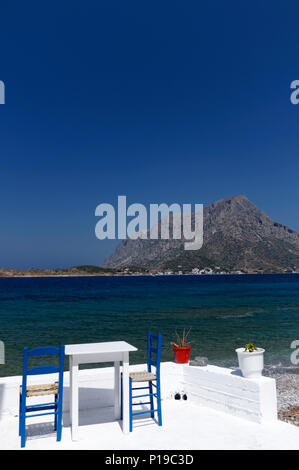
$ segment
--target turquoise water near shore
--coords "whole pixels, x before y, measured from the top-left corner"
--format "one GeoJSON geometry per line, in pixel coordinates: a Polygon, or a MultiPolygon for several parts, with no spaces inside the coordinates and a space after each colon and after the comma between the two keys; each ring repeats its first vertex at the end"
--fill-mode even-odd
{"type": "Polygon", "coordinates": [[[238,366],[234,349],[252,341],[266,349],[265,361],[269,370],[278,368],[287,371],[294,368],[290,362],[290,343],[299,337],[299,274],[286,274],[282,275],[239,275],[104,277],[36,278],[0,278],[0,339],[5,343],[6,363],[0,366],[0,376],[21,374],[23,346],[30,347],[76,343],[125,340],[136,346],[139,351],[131,354],[130,363],[146,362],[146,335],[148,329],[163,334],[162,360],[173,360],[173,353],[169,343],[175,339],[175,330],[192,327],[190,337],[192,348],[191,356],[201,355],[208,356],[210,363],[231,367],[238,366]]]}

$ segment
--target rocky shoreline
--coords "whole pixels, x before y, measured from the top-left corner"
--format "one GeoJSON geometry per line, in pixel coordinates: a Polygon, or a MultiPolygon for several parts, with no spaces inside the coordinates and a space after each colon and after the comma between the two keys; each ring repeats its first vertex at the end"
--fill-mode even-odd
{"type": "Polygon", "coordinates": [[[278,416],[280,420],[288,422],[297,426],[299,426],[299,374],[276,374],[271,376],[276,379],[277,394],[278,416]]]}

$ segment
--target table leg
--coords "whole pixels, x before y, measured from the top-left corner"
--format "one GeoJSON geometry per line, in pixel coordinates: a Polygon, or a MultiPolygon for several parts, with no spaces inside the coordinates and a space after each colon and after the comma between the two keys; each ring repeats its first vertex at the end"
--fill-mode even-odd
{"type": "Polygon", "coordinates": [[[118,361],[114,361],[114,407],[115,419],[118,420],[120,419],[120,362],[118,361]]]}
{"type": "Polygon", "coordinates": [[[130,353],[126,352],[123,355],[123,432],[126,434],[130,433],[129,432],[129,354],[130,353]]]}
{"type": "Polygon", "coordinates": [[[78,415],[79,409],[78,411],[79,406],[78,393],[78,364],[75,364],[73,359],[72,361],[71,376],[72,376],[71,383],[71,420],[72,440],[77,442],[78,438],[78,415]]]}

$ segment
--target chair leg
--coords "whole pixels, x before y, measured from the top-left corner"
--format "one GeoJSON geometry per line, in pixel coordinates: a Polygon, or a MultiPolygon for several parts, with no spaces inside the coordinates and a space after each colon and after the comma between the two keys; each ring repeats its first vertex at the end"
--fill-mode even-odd
{"type": "Polygon", "coordinates": [[[121,373],[121,399],[120,397],[121,404],[120,415],[120,419],[123,420],[123,377],[121,373]]]}
{"type": "MultiPolygon", "coordinates": [[[[153,391],[153,389],[152,382],[149,382],[149,391],[151,395],[150,398],[150,404],[151,410],[153,410],[154,410],[154,400],[152,395],[153,391]]],[[[154,412],[152,411],[151,413],[151,418],[154,418],[154,412]]]]}
{"type": "Polygon", "coordinates": [[[20,430],[21,438],[21,448],[23,448],[25,447],[26,439],[26,428],[25,419],[25,415],[24,411],[22,411],[21,416],[20,430]]]}
{"type": "Polygon", "coordinates": [[[133,414],[132,407],[133,409],[132,402],[132,380],[133,379],[129,378],[129,414],[130,426],[129,431],[132,432],[133,426],[133,417],[132,412],[133,414]]]}
{"type": "Polygon", "coordinates": [[[21,423],[22,407],[22,395],[20,392],[19,399],[19,436],[21,436],[21,423]]]}
{"type": "MultiPolygon", "coordinates": [[[[56,413],[54,416],[54,431],[57,431],[57,423],[58,417],[56,413]]],[[[55,401],[57,404],[58,400],[58,396],[59,395],[55,394],[55,401]]],[[[57,411],[58,409],[58,405],[56,404],[54,411],[58,412],[57,411]]]]}
{"type": "Polygon", "coordinates": [[[20,410],[20,428],[19,430],[21,438],[21,447],[24,448],[26,443],[26,393],[22,393],[22,397],[20,403],[21,403],[20,410]]]}
{"type": "Polygon", "coordinates": [[[62,405],[63,405],[61,396],[59,396],[58,401],[58,407],[57,411],[58,411],[57,415],[55,415],[55,420],[57,416],[57,441],[61,441],[62,429],[62,405]]]}
{"type": "Polygon", "coordinates": [[[160,385],[160,381],[158,378],[157,383],[157,400],[158,418],[158,425],[161,426],[162,426],[162,419],[161,402],[161,398],[160,385]]]}

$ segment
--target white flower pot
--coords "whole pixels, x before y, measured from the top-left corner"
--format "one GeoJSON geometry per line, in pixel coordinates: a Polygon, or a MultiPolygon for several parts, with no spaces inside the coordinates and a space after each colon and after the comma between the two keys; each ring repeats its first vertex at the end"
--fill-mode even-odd
{"type": "Polygon", "coordinates": [[[262,376],[262,371],[264,367],[264,349],[259,348],[255,351],[251,352],[245,351],[244,348],[239,348],[235,350],[237,354],[239,363],[239,367],[241,370],[243,377],[250,378],[258,378],[262,376]]]}

